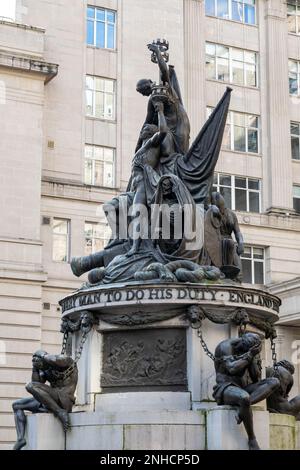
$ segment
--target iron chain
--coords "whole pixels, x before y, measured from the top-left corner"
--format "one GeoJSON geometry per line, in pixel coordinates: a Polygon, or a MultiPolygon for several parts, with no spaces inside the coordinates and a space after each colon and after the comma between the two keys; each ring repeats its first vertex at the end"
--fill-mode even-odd
{"type": "Polygon", "coordinates": [[[198,336],[200,340],[201,345],[206,355],[213,361],[215,361],[215,357],[214,356],[208,348],[208,347],[204,339],[203,338],[202,331],[201,329],[202,325],[200,322],[200,325],[197,331],[198,336]]]}
{"type": "Polygon", "coordinates": [[[277,361],[277,357],[276,346],[273,335],[272,337],[271,335],[270,338],[271,345],[272,357],[273,367],[276,371],[277,367],[276,365],[277,361]]]}

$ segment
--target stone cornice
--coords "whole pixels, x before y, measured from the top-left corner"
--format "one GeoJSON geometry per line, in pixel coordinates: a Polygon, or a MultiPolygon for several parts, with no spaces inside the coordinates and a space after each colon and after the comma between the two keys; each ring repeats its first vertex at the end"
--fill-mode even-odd
{"type": "Polygon", "coordinates": [[[47,83],[51,80],[57,75],[59,65],[35,59],[29,57],[4,53],[0,51],[0,67],[3,67],[14,70],[27,72],[32,73],[42,74],[45,78],[45,83],[47,83]]]}

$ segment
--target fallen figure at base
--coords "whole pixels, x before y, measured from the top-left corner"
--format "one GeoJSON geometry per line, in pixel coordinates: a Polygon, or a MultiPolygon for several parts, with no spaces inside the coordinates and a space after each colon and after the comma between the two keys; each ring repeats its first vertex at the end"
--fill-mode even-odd
{"type": "Polygon", "coordinates": [[[69,418],[68,413],[70,413],[75,402],[75,390],[77,385],[78,373],[76,364],[71,357],[60,355],[51,355],[44,351],[40,350],[33,354],[32,361],[32,381],[26,385],[26,389],[32,396],[15,401],[12,405],[14,415],[17,434],[17,440],[14,446],[14,450],[21,450],[26,444],[25,434],[26,430],[26,418],[25,411],[29,411],[33,413],[53,413],[60,421],[65,432],[69,429],[69,418]],[[48,381],[50,385],[45,384],[48,381]]]}

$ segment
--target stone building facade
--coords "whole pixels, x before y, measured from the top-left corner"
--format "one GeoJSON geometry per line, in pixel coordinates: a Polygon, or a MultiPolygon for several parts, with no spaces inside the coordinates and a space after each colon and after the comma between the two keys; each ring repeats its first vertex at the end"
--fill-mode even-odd
{"type": "MultiPolygon", "coordinates": [[[[103,246],[107,237],[107,230],[100,206],[126,188],[137,136],[145,116],[146,100],[135,91],[137,78],[157,78],[157,71],[149,59],[146,44],[159,37],[166,37],[170,44],[170,62],[176,66],[194,137],[229,84],[233,89],[229,118],[223,147],[218,164],[215,185],[238,215],[246,245],[243,263],[246,281],[258,284],[264,283],[283,300],[278,339],[278,354],[297,362],[300,337],[300,171],[300,1],[266,0],[72,0],[6,0],[0,3],[0,122],[1,135],[0,204],[1,209],[0,250],[0,449],[9,449],[15,438],[11,401],[24,395],[24,385],[30,378],[32,351],[41,348],[56,354],[61,345],[59,299],[82,284],[70,272],[69,259],[103,246]]],[[[300,369],[297,365],[294,393],[300,390],[300,369]]]]}

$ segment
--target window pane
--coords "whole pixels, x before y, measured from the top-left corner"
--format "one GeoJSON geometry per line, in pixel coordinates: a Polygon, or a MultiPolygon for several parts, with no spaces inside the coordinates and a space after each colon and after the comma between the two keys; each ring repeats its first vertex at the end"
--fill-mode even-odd
{"type": "Polygon", "coordinates": [[[254,128],[258,128],[258,118],[257,116],[249,115],[248,116],[248,126],[254,128]]]}
{"type": "Polygon", "coordinates": [[[260,208],[259,207],[259,193],[250,191],[249,194],[249,211],[258,213],[260,208]]]}
{"type": "Polygon", "coordinates": [[[264,264],[261,262],[254,262],[254,283],[257,284],[263,284],[264,282],[264,264]]]}
{"type": "Polygon", "coordinates": [[[245,51],[244,54],[244,61],[247,63],[255,65],[256,63],[256,53],[254,52],[245,51]]]}
{"type": "Polygon", "coordinates": [[[87,115],[92,116],[93,114],[93,92],[89,90],[86,90],[86,113],[87,115]]]}
{"type": "Polygon", "coordinates": [[[215,44],[210,43],[206,43],[206,54],[208,54],[214,56],[216,52],[216,48],[215,44]]]}
{"type": "Polygon", "coordinates": [[[291,122],[291,134],[295,135],[299,135],[299,123],[295,123],[291,122]]]}
{"type": "Polygon", "coordinates": [[[228,59],[229,57],[229,48],[221,45],[217,45],[216,52],[217,57],[225,59],[228,59]]]}
{"type": "Polygon", "coordinates": [[[220,175],[220,185],[227,186],[231,186],[231,176],[224,175],[220,175]]]}
{"type": "Polygon", "coordinates": [[[225,201],[225,203],[228,208],[232,208],[232,201],[231,192],[231,188],[228,188],[220,187],[220,193],[223,197],[225,201]]]}
{"type": "Polygon", "coordinates": [[[246,184],[246,180],[245,178],[241,178],[235,177],[235,187],[240,188],[245,188],[245,190],[247,186],[246,184]]]}
{"type": "Polygon", "coordinates": [[[235,208],[236,210],[245,211],[247,210],[247,193],[245,190],[237,189],[235,191],[235,208]]]}
{"type": "Polygon", "coordinates": [[[245,4],[244,7],[244,22],[247,24],[253,24],[253,26],[256,22],[255,15],[255,6],[253,6],[245,4]]]}
{"type": "Polygon", "coordinates": [[[114,49],[115,47],[115,26],[109,24],[107,27],[107,48],[114,49]]]}
{"type": "Polygon", "coordinates": [[[93,77],[89,76],[86,76],[86,88],[90,90],[93,90],[94,88],[94,81],[93,77]]]}
{"type": "Polygon", "coordinates": [[[115,92],[114,91],[114,81],[112,80],[105,80],[105,91],[111,93],[115,92]]]}
{"type": "Polygon", "coordinates": [[[292,159],[300,160],[299,147],[299,137],[296,137],[292,136],[291,139],[291,143],[292,159]]]}
{"type": "Polygon", "coordinates": [[[111,11],[108,10],[107,13],[107,21],[111,23],[115,23],[115,12],[111,11]]]}
{"type": "Polygon", "coordinates": [[[111,163],[113,163],[114,159],[114,153],[113,149],[108,148],[104,148],[103,151],[104,161],[111,163]]]}
{"type": "Polygon", "coordinates": [[[94,18],[95,16],[95,8],[91,7],[88,7],[87,10],[87,14],[88,18],[94,18]]]}
{"type": "Polygon", "coordinates": [[[226,125],[225,127],[223,139],[222,144],[223,147],[230,150],[231,148],[231,127],[230,125],[226,125]]]}
{"type": "Polygon", "coordinates": [[[245,126],[245,114],[241,113],[234,112],[233,115],[233,123],[237,126],[245,126]]]}
{"type": "Polygon", "coordinates": [[[264,250],[261,248],[253,248],[253,258],[258,259],[264,259],[264,250]]]}
{"type": "Polygon", "coordinates": [[[92,45],[94,45],[94,22],[89,20],[87,22],[87,44],[92,45]]]}
{"type": "Polygon", "coordinates": [[[243,62],[244,60],[244,51],[240,49],[234,48],[232,48],[231,53],[231,55],[232,59],[243,62]]]}
{"type": "Polygon", "coordinates": [[[296,197],[300,198],[300,186],[293,186],[293,196],[296,197]]]}
{"type": "Polygon", "coordinates": [[[256,130],[248,129],[248,152],[253,153],[258,153],[258,133],[256,130]]]}
{"type": "Polygon", "coordinates": [[[103,22],[105,21],[105,11],[106,10],[97,8],[96,11],[96,16],[97,20],[99,20],[103,22]]]}
{"type": "Polygon", "coordinates": [[[92,160],[88,159],[86,160],[85,161],[85,175],[84,180],[85,184],[91,185],[93,184],[92,173],[92,164],[93,166],[92,160]]]}
{"type": "Polygon", "coordinates": [[[206,15],[213,16],[215,16],[215,0],[205,0],[205,9],[206,15]]]}
{"type": "Polygon", "coordinates": [[[246,137],[245,128],[241,127],[234,126],[234,150],[236,151],[245,152],[246,150],[246,137]]]}
{"type": "Polygon", "coordinates": [[[66,262],[67,260],[67,236],[54,234],[53,237],[53,260],[55,261],[62,262],[66,262]]]}
{"type": "Polygon", "coordinates": [[[289,75],[289,93],[292,95],[297,95],[298,91],[297,80],[297,74],[291,73],[289,75]]]}
{"type": "Polygon", "coordinates": [[[85,256],[88,256],[92,254],[92,240],[93,239],[87,238],[85,240],[85,256]]]}
{"type": "Polygon", "coordinates": [[[296,33],[296,16],[294,15],[288,15],[287,17],[288,27],[288,31],[291,33],[296,33]]]}
{"type": "Polygon", "coordinates": [[[245,64],[245,71],[246,79],[245,81],[247,86],[251,86],[255,87],[257,86],[256,73],[256,66],[254,65],[249,64],[245,64]]]}
{"type": "Polygon", "coordinates": [[[215,57],[207,56],[206,57],[206,75],[208,79],[214,79],[216,78],[216,74],[215,57]]]}
{"type": "Polygon", "coordinates": [[[53,224],[53,229],[54,233],[59,234],[67,234],[68,232],[68,222],[65,220],[54,219],[53,224]]]}
{"type": "Polygon", "coordinates": [[[252,283],[251,263],[251,260],[243,259],[242,260],[242,266],[243,282],[248,283],[252,283]]]}
{"type": "Polygon", "coordinates": [[[236,61],[232,61],[232,77],[233,83],[241,85],[244,85],[244,64],[241,62],[236,61]]]}
{"type": "Polygon", "coordinates": [[[219,80],[228,82],[229,80],[229,60],[227,59],[218,58],[217,61],[217,79],[219,80]]]}
{"type": "Polygon", "coordinates": [[[104,114],[104,94],[101,92],[97,92],[95,96],[95,116],[101,118],[105,117],[104,114]]]}
{"type": "Polygon", "coordinates": [[[100,48],[104,48],[105,46],[105,23],[101,22],[97,22],[96,27],[96,46],[100,48]]]}
{"type": "Polygon", "coordinates": [[[217,15],[218,17],[227,18],[229,17],[228,6],[228,0],[217,0],[217,15]]]}
{"type": "Polygon", "coordinates": [[[95,171],[94,180],[94,184],[98,186],[103,186],[103,162],[97,161],[95,161],[95,171]]]}
{"type": "Polygon", "coordinates": [[[298,213],[300,213],[300,198],[294,198],[293,201],[293,206],[294,210],[298,213]]]}
{"type": "Polygon", "coordinates": [[[243,4],[239,2],[233,1],[232,4],[232,19],[238,21],[242,22],[243,20],[243,4]]]}
{"type": "Polygon", "coordinates": [[[104,186],[108,186],[109,187],[113,186],[113,179],[114,181],[113,174],[113,165],[108,163],[105,163],[104,168],[103,182],[104,186]]]}
{"type": "Polygon", "coordinates": [[[243,257],[247,258],[251,258],[251,247],[247,246],[244,247],[244,252],[242,256],[243,257]]]}
{"type": "Polygon", "coordinates": [[[295,73],[297,73],[297,62],[292,60],[289,60],[288,64],[289,68],[289,71],[295,73]]]}
{"type": "Polygon", "coordinates": [[[260,188],[260,184],[259,180],[257,180],[249,179],[248,182],[248,188],[254,190],[259,190],[260,188]]]}
{"type": "Polygon", "coordinates": [[[104,109],[105,117],[108,119],[114,119],[114,99],[113,95],[106,94],[105,107],[105,111],[104,109]]]}

